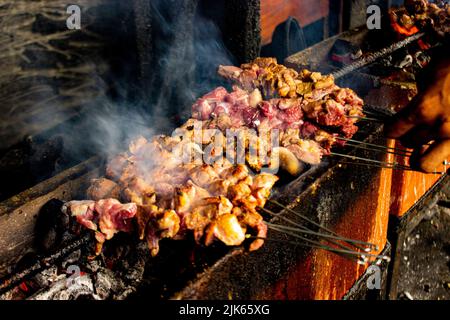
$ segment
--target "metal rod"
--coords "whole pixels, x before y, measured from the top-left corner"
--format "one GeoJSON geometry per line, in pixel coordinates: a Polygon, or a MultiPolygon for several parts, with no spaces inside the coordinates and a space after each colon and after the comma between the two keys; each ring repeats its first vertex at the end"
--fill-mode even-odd
{"type": "MultiPolygon", "coordinates": [[[[379,168],[396,170],[407,171],[417,171],[412,169],[408,170],[400,168],[396,168],[391,166],[386,166],[373,164],[367,163],[354,162],[346,161],[339,161],[339,164],[344,164],[357,165],[366,166],[379,168]]],[[[425,172],[423,172],[421,173],[428,174],[437,174],[441,175],[446,173],[444,172],[437,171],[429,173],[425,172]]]]}
{"type": "Polygon", "coordinates": [[[338,153],[334,152],[330,152],[330,155],[353,159],[353,160],[357,160],[366,161],[370,163],[374,163],[382,165],[391,166],[400,169],[414,171],[414,170],[407,166],[402,165],[395,162],[391,163],[389,162],[385,162],[377,160],[371,159],[355,156],[338,153]]]}
{"type": "MultiPolygon", "coordinates": [[[[267,238],[265,237],[249,236],[246,238],[251,239],[257,239],[267,241],[285,243],[293,245],[317,249],[328,250],[322,246],[315,245],[307,243],[302,243],[297,241],[293,241],[281,239],[267,238]]],[[[337,252],[331,251],[332,252],[347,259],[352,260],[358,263],[359,264],[364,264],[366,263],[353,255],[345,254],[337,252]]]]}
{"type": "Polygon", "coordinates": [[[281,230],[278,230],[278,231],[292,236],[311,243],[324,246],[326,250],[334,250],[337,252],[345,253],[347,254],[361,256],[359,257],[365,258],[372,257],[370,258],[383,259],[389,261],[390,261],[390,257],[383,255],[373,254],[365,252],[351,251],[353,250],[338,249],[322,244],[316,241],[312,240],[306,238],[290,232],[281,230]]]}
{"type": "Polygon", "coordinates": [[[406,154],[392,151],[384,149],[382,149],[371,147],[367,147],[363,146],[366,145],[363,143],[358,145],[350,142],[347,142],[346,145],[356,148],[370,151],[383,152],[381,153],[392,154],[397,155],[405,157],[409,157],[412,155],[410,154],[406,154]]]}
{"type": "MultiPolygon", "coordinates": [[[[354,162],[346,161],[339,161],[339,164],[359,165],[369,167],[381,168],[386,169],[399,170],[404,171],[408,171],[410,170],[406,170],[389,166],[378,165],[369,163],[354,162]]],[[[411,169],[410,171],[412,171],[411,169]]]]}
{"type": "Polygon", "coordinates": [[[408,157],[412,155],[412,152],[407,150],[403,151],[402,149],[395,148],[391,148],[380,146],[378,147],[372,144],[367,144],[363,142],[359,143],[348,141],[345,143],[351,146],[359,146],[361,147],[366,146],[363,148],[367,148],[367,150],[380,151],[387,153],[395,154],[401,156],[408,157]]]}
{"type": "Polygon", "coordinates": [[[363,110],[364,115],[367,115],[375,119],[380,120],[384,122],[390,118],[390,116],[382,114],[383,113],[373,113],[369,111],[363,110]]]}
{"type": "Polygon", "coordinates": [[[394,43],[387,47],[363,57],[352,63],[347,65],[341,69],[333,73],[332,74],[335,79],[337,79],[343,76],[356,70],[371,64],[377,60],[394,52],[423,37],[425,33],[417,33],[401,41],[394,43]]]}
{"type": "Polygon", "coordinates": [[[385,121],[381,119],[372,118],[368,117],[354,116],[347,116],[347,118],[351,118],[360,120],[361,121],[368,121],[379,122],[383,123],[385,121]]]}
{"type": "MultiPolygon", "coordinates": [[[[291,229],[291,231],[300,231],[306,234],[308,234],[322,237],[332,239],[343,241],[350,245],[356,246],[355,245],[355,243],[363,244],[367,246],[368,247],[369,247],[373,244],[362,243],[358,240],[349,239],[338,235],[325,234],[316,232],[312,230],[308,229],[304,226],[288,218],[281,216],[280,213],[275,213],[267,209],[263,208],[262,209],[262,210],[273,216],[278,217],[298,227],[299,229],[294,228],[286,226],[282,226],[282,227],[286,227],[287,229],[291,229]]],[[[265,223],[269,226],[274,225],[272,226],[277,226],[277,225],[267,222],[265,223]]],[[[365,248],[358,247],[358,249],[365,251],[367,249],[365,248]]]]}
{"type": "Polygon", "coordinates": [[[378,251],[378,247],[374,244],[358,240],[351,239],[343,237],[338,234],[332,230],[322,225],[307,217],[292,209],[287,207],[279,202],[278,201],[269,199],[269,202],[279,206],[284,209],[292,213],[298,217],[306,221],[331,234],[342,238],[342,241],[349,241],[371,247],[375,250],[378,251]]]}
{"type": "Polygon", "coordinates": [[[389,113],[389,114],[383,111],[375,109],[374,107],[369,107],[367,105],[365,109],[363,106],[363,113],[366,114],[372,115],[376,117],[387,119],[392,117],[393,115],[393,113],[389,113]]]}
{"type": "Polygon", "coordinates": [[[390,257],[383,255],[373,254],[365,252],[360,252],[351,250],[339,249],[333,248],[316,241],[308,239],[290,232],[279,230],[277,231],[282,232],[297,238],[304,240],[308,240],[308,242],[310,242],[327,247],[326,250],[329,248],[336,251],[349,254],[351,255],[355,255],[367,258],[367,257],[371,257],[385,260],[390,261],[390,257]]]}
{"type": "Polygon", "coordinates": [[[387,108],[374,106],[366,103],[363,106],[364,112],[376,113],[385,116],[390,117],[394,115],[395,113],[395,111],[391,111],[393,110],[387,108]]]}
{"type": "Polygon", "coordinates": [[[317,241],[312,240],[295,234],[291,234],[290,232],[282,230],[277,230],[276,228],[272,228],[270,229],[299,239],[300,239],[308,244],[313,245],[317,248],[334,252],[339,254],[340,255],[345,255],[354,258],[354,257],[358,257],[362,259],[363,259],[365,263],[368,259],[362,255],[358,254],[361,253],[353,250],[339,249],[328,246],[317,241]]]}
{"type": "Polygon", "coordinates": [[[308,229],[304,228],[297,228],[281,225],[274,224],[266,222],[266,224],[270,229],[273,225],[273,227],[277,227],[291,231],[296,232],[312,235],[314,235],[325,238],[326,239],[321,239],[328,241],[333,244],[343,248],[348,249],[349,247],[342,244],[338,242],[329,240],[329,239],[333,239],[344,242],[348,245],[352,245],[357,248],[365,252],[370,252],[372,249],[369,247],[364,248],[357,246],[356,247],[353,243],[349,243],[345,241],[344,241],[342,237],[325,234],[318,233],[308,229]]]}
{"type": "MultiPolygon", "coordinates": [[[[263,208],[261,208],[262,210],[275,217],[278,217],[283,220],[294,225],[299,228],[298,232],[299,231],[303,230],[305,232],[303,233],[319,236],[326,238],[329,238],[334,239],[341,238],[338,240],[345,241],[349,244],[356,246],[352,243],[349,243],[348,240],[353,240],[351,239],[346,239],[342,237],[338,236],[328,235],[315,232],[309,229],[308,229],[302,225],[297,223],[294,221],[290,219],[280,215],[282,213],[275,213],[267,209],[263,208]]],[[[358,247],[358,249],[363,250],[365,250],[365,248],[358,247]]],[[[265,223],[269,226],[270,223],[265,223]]]]}
{"type": "Polygon", "coordinates": [[[371,146],[377,148],[390,150],[398,152],[403,152],[408,154],[412,154],[412,151],[407,150],[393,147],[384,146],[366,142],[352,139],[348,138],[340,137],[336,137],[337,139],[350,142],[367,145],[367,146],[371,146]]]}

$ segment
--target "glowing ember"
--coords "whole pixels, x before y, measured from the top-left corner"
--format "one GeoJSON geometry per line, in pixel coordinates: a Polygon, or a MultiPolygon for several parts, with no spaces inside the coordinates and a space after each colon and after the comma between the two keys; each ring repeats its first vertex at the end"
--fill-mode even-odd
{"type": "Polygon", "coordinates": [[[25,282],[22,282],[19,286],[20,289],[24,292],[28,292],[29,290],[29,289],[25,282]]]}
{"type": "Polygon", "coordinates": [[[419,30],[415,25],[409,28],[408,28],[401,26],[397,23],[396,22],[392,22],[391,25],[394,30],[395,31],[399,34],[406,36],[410,36],[420,31],[419,30]]]}

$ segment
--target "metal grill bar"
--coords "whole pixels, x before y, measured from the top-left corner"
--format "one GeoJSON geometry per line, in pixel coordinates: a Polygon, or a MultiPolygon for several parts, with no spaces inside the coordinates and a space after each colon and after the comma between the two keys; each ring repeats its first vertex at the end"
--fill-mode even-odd
{"type": "Polygon", "coordinates": [[[401,41],[395,43],[376,52],[370,54],[352,63],[333,73],[332,74],[336,80],[337,79],[345,75],[355,71],[372,63],[379,59],[388,55],[408,45],[413,42],[418,40],[423,37],[425,33],[417,33],[401,41]]]}

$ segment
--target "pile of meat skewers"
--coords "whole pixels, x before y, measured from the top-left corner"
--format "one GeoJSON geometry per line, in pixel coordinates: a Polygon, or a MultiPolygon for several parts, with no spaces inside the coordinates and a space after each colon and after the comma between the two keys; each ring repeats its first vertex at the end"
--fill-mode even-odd
{"type": "Polygon", "coordinates": [[[224,88],[220,87],[200,98],[193,106],[193,118],[204,121],[203,128],[217,128],[224,131],[231,128],[252,128],[260,133],[271,132],[276,128],[279,133],[279,140],[283,153],[290,153],[302,163],[313,164],[318,164],[323,155],[329,155],[332,146],[343,143],[338,137],[351,138],[359,128],[354,124],[364,116],[362,111],[363,101],[351,89],[337,87],[331,75],[323,76],[319,73],[306,70],[299,72],[278,64],[274,58],[258,58],[252,62],[244,65],[240,68],[232,66],[219,66],[219,73],[234,83],[233,89],[230,93],[224,88]]]}
{"type": "Polygon", "coordinates": [[[240,67],[220,66],[219,73],[234,83],[232,91],[219,87],[197,100],[192,107],[192,117],[171,136],[160,135],[149,139],[140,136],[130,144],[128,151],[118,155],[109,161],[104,177],[93,180],[87,192],[89,200],[67,202],[62,209],[81,225],[94,232],[97,241],[96,254],[100,253],[104,242],[110,239],[118,232],[136,232],[141,240],[146,240],[153,256],[159,252],[159,241],[164,238],[183,239],[190,233],[198,243],[209,245],[216,239],[229,246],[241,245],[250,233],[255,236],[248,249],[258,250],[267,234],[267,227],[257,209],[264,207],[277,180],[276,171],[263,171],[263,165],[272,168],[279,166],[294,175],[298,175],[306,164],[318,164],[322,156],[328,154],[333,146],[342,143],[338,136],[349,138],[358,130],[355,123],[362,115],[362,101],[352,90],[337,87],[332,77],[305,70],[298,72],[280,65],[272,58],[259,58],[240,67]],[[253,158],[246,154],[244,163],[237,162],[238,148],[229,148],[228,132],[236,129],[244,139],[244,151],[252,147],[269,156],[266,163],[259,157],[253,158]],[[269,137],[274,130],[278,132],[276,144],[269,137]]]}
{"type": "MultiPolygon", "coordinates": [[[[245,239],[247,229],[253,229],[258,237],[265,238],[267,229],[256,209],[264,206],[272,187],[278,179],[275,175],[266,173],[251,175],[245,165],[233,165],[225,159],[212,165],[192,162],[183,163],[180,150],[184,148],[197,148],[190,142],[184,142],[179,138],[164,136],[158,136],[149,141],[142,137],[136,140],[131,144],[128,152],[118,155],[107,166],[105,178],[95,179],[88,190],[88,197],[93,200],[81,201],[73,201],[66,204],[67,211],[76,217],[77,221],[87,228],[95,231],[97,243],[96,254],[100,252],[103,243],[119,231],[130,231],[131,222],[130,218],[134,218],[139,238],[146,240],[153,256],[159,252],[159,240],[164,238],[183,239],[188,232],[192,232],[196,240],[209,246],[215,238],[228,245],[240,245],[245,239]],[[110,203],[110,210],[105,212],[105,203],[110,203]],[[116,199],[120,199],[128,204],[121,205],[116,199]]],[[[256,250],[263,244],[262,240],[255,240],[250,246],[250,250],[256,250]]]]}
{"type": "Polygon", "coordinates": [[[428,31],[442,38],[450,34],[450,4],[446,1],[438,1],[435,3],[431,3],[426,0],[404,0],[404,7],[396,9],[390,9],[389,13],[391,25],[396,32],[405,36],[409,36],[421,31],[428,31]]]}

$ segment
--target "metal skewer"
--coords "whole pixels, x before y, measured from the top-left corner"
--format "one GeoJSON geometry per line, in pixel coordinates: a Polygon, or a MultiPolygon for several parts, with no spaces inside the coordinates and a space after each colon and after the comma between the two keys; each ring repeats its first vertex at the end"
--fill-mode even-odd
{"type": "Polygon", "coordinates": [[[305,238],[294,233],[281,230],[277,231],[282,232],[292,236],[303,240],[306,239],[311,241],[309,242],[312,242],[322,246],[326,247],[325,251],[329,248],[336,250],[343,253],[347,253],[347,254],[360,256],[365,258],[370,257],[378,258],[381,259],[390,260],[390,257],[385,256],[383,255],[373,254],[365,252],[354,251],[354,250],[339,249],[328,246],[316,241],[305,238]]]}
{"type": "Polygon", "coordinates": [[[367,117],[357,116],[347,116],[347,118],[351,118],[358,119],[360,121],[368,121],[379,122],[383,123],[385,121],[381,119],[367,117]]]}
{"type": "Polygon", "coordinates": [[[277,230],[279,231],[292,236],[316,245],[323,246],[325,250],[343,253],[353,255],[359,256],[367,262],[369,257],[377,259],[383,259],[387,261],[390,261],[390,257],[382,255],[373,254],[365,252],[361,252],[343,249],[339,249],[335,248],[322,244],[319,242],[303,237],[291,232],[281,230],[277,230]]]}
{"type": "Polygon", "coordinates": [[[422,33],[417,33],[401,41],[395,43],[374,53],[368,55],[363,57],[352,63],[333,73],[332,74],[335,79],[337,79],[343,76],[356,70],[371,64],[377,60],[394,52],[423,37],[425,33],[421,32],[422,33]]]}
{"type": "MultiPolygon", "coordinates": [[[[391,166],[387,166],[379,165],[368,163],[355,162],[347,161],[339,161],[339,164],[359,165],[367,167],[372,167],[386,169],[398,170],[405,171],[404,169],[398,168],[391,166]]],[[[408,171],[410,170],[405,170],[408,171]]]]}
{"type": "Polygon", "coordinates": [[[371,151],[380,152],[388,154],[392,154],[401,156],[406,157],[410,157],[411,155],[412,154],[402,153],[396,152],[388,150],[380,149],[373,147],[366,147],[364,143],[359,144],[355,144],[347,141],[346,146],[350,146],[355,148],[360,149],[371,151]]]}
{"type": "Polygon", "coordinates": [[[392,117],[393,115],[394,114],[389,111],[388,111],[389,113],[379,110],[375,109],[375,107],[369,107],[369,109],[366,105],[366,108],[363,108],[363,113],[366,114],[379,118],[388,119],[392,117]]]}
{"type": "Polygon", "coordinates": [[[360,157],[356,156],[343,154],[334,152],[330,152],[330,155],[335,156],[347,158],[355,160],[359,160],[368,162],[387,166],[391,166],[400,169],[414,171],[413,169],[407,166],[399,164],[396,162],[385,162],[377,160],[360,157]]]}
{"type": "Polygon", "coordinates": [[[331,247],[320,242],[309,239],[289,232],[287,231],[281,230],[274,228],[270,228],[273,230],[281,233],[287,235],[291,236],[298,239],[301,239],[302,241],[303,242],[316,247],[323,250],[327,250],[338,254],[339,255],[344,255],[345,257],[355,261],[359,260],[354,258],[360,258],[362,259],[364,263],[368,260],[365,256],[358,254],[362,252],[353,251],[355,250],[341,249],[331,247]]]}
{"type": "Polygon", "coordinates": [[[396,152],[408,154],[412,154],[412,152],[408,150],[392,147],[384,146],[366,142],[352,139],[348,138],[340,137],[336,137],[337,139],[349,142],[357,143],[357,144],[370,146],[376,148],[394,151],[396,152]]]}
{"type": "Polygon", "coordinates": [[[323,246],[321,245],[315,245],[308,243],[295,241],[280,239],[269,238],[263,237],[252,236],[248,236],[247,238],[252,239],[257,239],[272,242],[276,242],[285,243],[293,245],[312,248],[317,249],[327,250],[337,254],[347,259],[352,260],[358,263],[359,264],[365,264],[366,262],[360,259],[354,255],[344,254],[345,253],[336,252],[333,250],[329,250],[323,246]]]}
{"type": "MultiPolygon", "coordinates": [[[[274,224],[265,222],[269,228],[273,226],[274,227],[286,228],[287,230],[299,232],[305,234],[321,237],[325,240],[336,245],[346,249],[349,247],[335,241],[336,240],[342,241],[348,245],[350,245],[363,251],[370,252],[372,248],[368,247],[364,248],[357,245],[352,241],[348,241],[348,239],[338,236],[316,232],[310,229],[309,229],[302,225],[298,224],[287,218],[281,216],[277,216],[283,219],[284,220],[296,226],[296,228],[287,226],[279,225],[274,224]]],[[[271,215],[276,216],[273,212],[271,215]]]]}
{"type": "Polygon", "coordinates": [[[373,248],[367,247],[364,248],[354,244],[355,243],[350,243],[342,240],[346,238],[320,233],[318,233],[306,228],[297,228],[283,225],[279,225],[271,223],[266,222],[266,224],[270,229],[274,228],[278,228],[283,229],[294,232],[298,232],[299,234],[314,235],[323,238],[320,240],[324,240],[329,242],[344,249],[351,249],[349,246],[351,245],[356,248],[364,252],[371,252],[373,248]],[[343,241],[346,245],[343,244],[333,240],[328,240],[330,239],[334,239],[339,241],[343,241]]]}
{"type": "MultiPolygon", "coordinates": [[[[339,235],[337,233],[330,229],[305,216],[294,210],[287,207],[275,200],[268,199],[269,202],[279,206],[284,209],[292,213],[301,219],[302,219],[316,226],[322,230],[327,232],[335,236],[340,237],[342,241],[349,242],[354,246],[354,243],[358,243],[363,245],[369,247],[373,248],[376,251],[380,250],[379,249],[377,245],[363,241],[346,238],[339,235]]],[[[358,247],[362,250],[364,250],[364,248],[358,247]]],[[[281,217],[279,214],[277,216],[281,217]]]]}
{"type": "MultiPolygon", "coordinates": [[[[321,237],[330,239],[339,240],[344,242],[361,250],[367,251],[368,247],[370,251],[370,244],[356,240],[345,238],[338,235],[327,234],[316,232],[305,227],[305,226],[298,223],[290,219],[280,215],[280,213],[276,213],[264,208],[260,208],[265,212],[273,216],[278,217],[283,220],[297,227],[298,228],[294,228],[286,226],[282,226],[270,223],[266,223],[269,227],[273,226],[278,227],[285,228],[292,231],[297,231],[302,233],[321,237]],[[367,248],[363,248],[355,244],[363,244],[367,246],[367,248]]],[[[337,243],[333,244],[341,245],[337,243]]]]}

